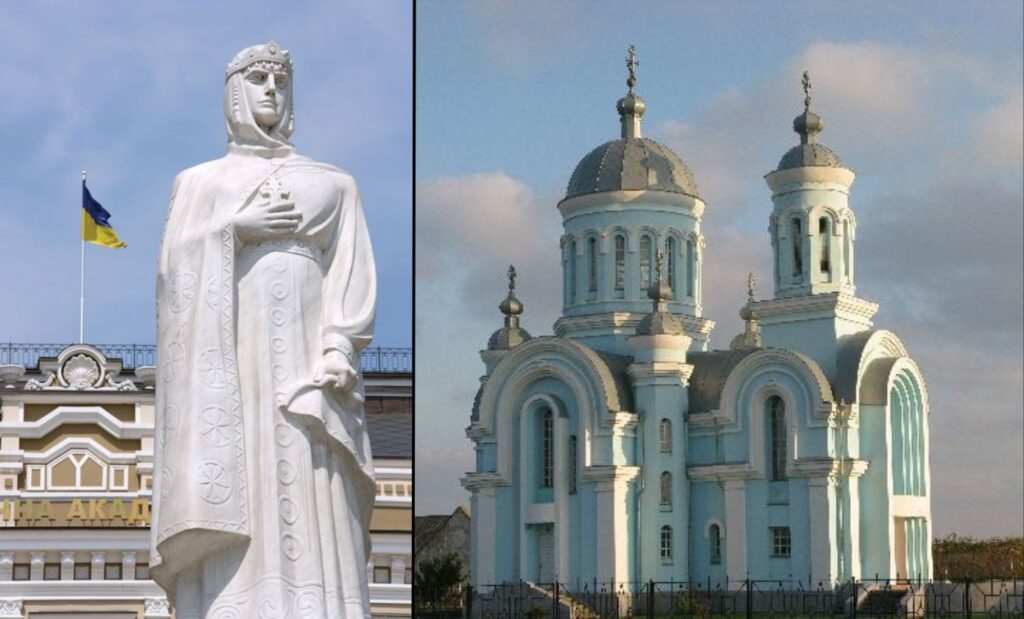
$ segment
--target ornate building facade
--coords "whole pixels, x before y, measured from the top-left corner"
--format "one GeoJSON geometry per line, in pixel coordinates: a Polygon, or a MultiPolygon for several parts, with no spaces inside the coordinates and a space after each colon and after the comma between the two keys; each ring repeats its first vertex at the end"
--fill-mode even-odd
{"type": "MultiPolygon", "coordinates": [[[[100,348],[81,344],[68,347],[0,345],[0,539],[0,618],[55,619],[102,616],[106,619],[149,619],[172,617],[163,590],[148,577],[154,444],[155,374],[153,347],[118,347],[108,358],[100,348]]],[[[368,349],[364,354],[367,417],[377,477],[377,497],[371,525],[372,557],[369,566],[371,606],[375,618],[411,615],[412,451],[412,396],[411,351],[400,349],[368,349]]],[[[216,419],[199,420],[215,429],[216,419]]]]}
{"type": "Polygon", "coordinates": [[[748,303],[739,312],[746,325],[727,350],[707,349],[713,322],[702,314],[704,241],[701,225],[706,206],[686,165],[673,151],[641,134],[646,103],[636,93],[631,59],[628,94],[617,103],[622,135],[594,149],[577,164],[558,208],[562,218],[563,311],[552,336],[532,337],[518,324],[523,305],[514,294],[514,276],[501,310],[506,320],[481,353],[485,368],[467,432],[476,447],[476,469],[462,480],[471,495],[471,579],[477,585],[522,579],[538,582],[730,581],[783,579],[825,584],[862,576],[932,577],[927,390],[921,372],[896,334],[871,324],[878,305],[857,296],[855,284],[856,217],[848,199],[855,174],[816,138],[824,123],[810,109],[809,83],[805,77],[805,107],[793,123],[800,140],[765,177],[773,205],[767,216],[773,256],[773,296],[756,300],[751,280],[748,303]]]}

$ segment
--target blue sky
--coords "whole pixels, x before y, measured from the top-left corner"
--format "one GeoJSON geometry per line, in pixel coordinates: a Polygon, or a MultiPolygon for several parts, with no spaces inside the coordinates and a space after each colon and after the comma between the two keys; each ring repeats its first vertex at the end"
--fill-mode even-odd
{"type": "Polygon", "coordinates": [[[155,266],[172,180],[179,170],[224,155],[227,146],[222,111],[224,67],[242,47],[274,39],[291,52],[295,65],[295,144],[299,153],[350,171],[358,182],[376,255],[380,292],[375,345],[411,346],[412,134],[412,8],[407,2],[236,3],[111,1],[5,4],[0,21],[0,37],[4,42],[7,86],[0,100],[0,130],[6,145],[0,153],[0,263],[5,264],[4,301],[0,306],[0,340],[19,342],[71,342],[78,337],[80,206],[80,170],[88,170],[88,184],[95,198],[112,213],[111,224],[129,247],[119,251],[88,245],[86,249],[86,341],[100,343],[154,343],[155,266]]]}
{"type": "Polygon", "coordinates": [[[1024,212],[1024,15],[1020,2],[819,2],[421,2],[417,4],[416,91],[416,182],[417,514],[448,512],[467,497],[456,479],[472,466],[472,447],[463,434],[483,366],[477,353],[502,320],[496,306],[504,296],[505,268],[514,261],[520,272],[517,291],[526,308],[522,324],[535,335],[548,334],[561,306],[557,243],[562,224],[555,206],[577,161],[594,146],[619,135],[614,102],[625,93],[625,49],[635,43],[640,59],[638,91],[648,103],[644,134],[672,147],[690,165],[706,203],[705,315],[717,321],[711,345],[722,349],[742,327],[736,313],[745,298],[744,275],[751,270],[770,282],[769,246],[766,231],[771,198],[762,178],[797,139],[790,122],[802,110],[801,71],[811,70],[815,111],[825,119],[824,141],[858,174],[850,200],[858,218],[858,295],[882,304],[874,324],[897,331],[924,370],[931,397],[932,476],[936,534],[1024,534],[1023,430],[1024,212]]]}

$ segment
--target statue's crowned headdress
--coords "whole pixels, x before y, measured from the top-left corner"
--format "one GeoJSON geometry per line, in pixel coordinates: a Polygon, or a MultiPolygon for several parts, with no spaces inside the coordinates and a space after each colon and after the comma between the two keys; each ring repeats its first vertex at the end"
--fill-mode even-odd
{"type": "Polygon", "coordinates": [[[290,75],[292,73],[293,67],[291,59],[287,50],[283,50],[275,41],[271,41],[266,44],[247,47],[238,53],[226,67],[225,80],[233,74],[256,64],[271,63],[284,66],[290,75]]]}

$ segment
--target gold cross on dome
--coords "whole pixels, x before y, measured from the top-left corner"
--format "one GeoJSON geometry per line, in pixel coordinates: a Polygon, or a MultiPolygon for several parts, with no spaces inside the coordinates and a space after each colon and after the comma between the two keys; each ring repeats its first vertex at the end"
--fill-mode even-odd
{"type": "Polygon", "coordinates": [[[511,264],[508,269],[509,289],[511,291],[515,289],[515,280],[517,275],[515,267],[511,264]]]}
{"type": "Polygon", "coordinates": [[[751,301],[754,299],[754,289],[757,279],[755,274],[752,272],[748,274],[747,281],[747,286],[748,297],[751,301]]]}
{"type": "Polygon", "coordinates": [[[802,82],[803,89],[805,94],[805,110],[808,110],[811,101],[811,97],[810,93],[811,89],[811,84],[808,71],[805,70],[803,73],[802,82]]]}
{"type": "Polygon", "coordinates": [[[640,64],[638,60],[634,45],[630,45],[628,49],[626,60],[626,65],[629,72],[629,76],[627,80],[627,84],[631,95],[633,91],[633,87],[637,84],[635,69],[640,64]]]}

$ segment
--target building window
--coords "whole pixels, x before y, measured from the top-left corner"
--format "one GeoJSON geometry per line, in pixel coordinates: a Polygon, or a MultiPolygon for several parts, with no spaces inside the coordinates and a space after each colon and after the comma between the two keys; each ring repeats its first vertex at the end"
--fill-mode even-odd
{"type": "Polygon", "coordinates": [[[667,278],[667,282],[672,292],[671,297],[674,297],[677,287],[675,279],[676,267],[676,242],[675,238],[670,236],[666,239],[665,244],[667,278]]]}
{"type": "Polygon", "coordinates": [[[577,490],[577,469],[578,447],[577,438],[574,434],[569,440],[570,475],[569,482],[569,494],[576,494],[577,490]]]}
{"type": "Polygon", "coordinates": [[[663,511],[671,510],[672,506],[672,474],[666,471],[661,473],[660,482],[660,504],[663,511]]]}
{"type": "Polygon", "coordinates": [[[60,580],[61,576],[61,566],[57,562],[52,564],[44,564],[43,579],[46,580],[60,580]]]}
{"type": "Polygon", "coordinates": [[[91,580],[91,565],[88,563],[76,563],[74,567],[74,580],[91,580]]]}
{"type": "Polygon", "coordinates": [[[769,418],[770,452],[770,480],[775,481],[781,481],[786,479],[787,440],[785,418],[785,406],[783,400],[778,396],[771,396],[767,403],[769,418]]]}
{"type": "Polygon", "coordinates": [[[569,266],[568,270],[569,284],[569,298],[570,302],[574,302],[576,300],[577,290],[577,271],[576,267],[577,255],[577,244],[575,240],[570,243],[569,256],[569,266]]]}
{"type": "Polygon", "coordinates": [[[694,253],[695,249],[693,239],[687,240],[686,247],[686,293],[687,297],[693,298],[694,296],[695,281],[694,276],[695,266],[694,262],[695,258],[694,253]]]}
{"type": "Polygon", "coordinates": [[[615,269],[614,273],[615,277],[615,289],[618,293],[624,291],[625,285],[625,238],[621,235],[614,236],[615,260],[615,269]]]}
{"type": "Polygon", "coordinates": [[[15,564],[13,568],[13,580],[18,581],[25,581],[30,580],[30,564],[15,564]]]}
{"type": "Polygon", "coordinates": [[[121,580],[122,574],[122,568],[121,564],[116,564],[106,563],[104,566],[104,580],[121,580]]]}
{"type": "Polygon", "coordinates": [[[668,419],[662,419],[659,426],[660,438],[660,453],[672,453],[672,436],[671,421],[668,419]]]}
{"type": "Polygon", "coordinates": [[[137,563],[135,570],[135,580],[150,580],[149,565],[145,563],[137,563]]]}
{"type": "Polygon", "coordinates": [[[793,263],[792,276],[797,277],[802,276],[802,238],[801,221],[797,218],[791,220],[793,263]]]}
{"type": "Polygon", "coordinates": [[[718,524],[712,524],[709,528],[709,560],[711,564],[721,564],[721,532],[718,524]]]}
{"type": "Polygon", "coordinates": [[[541,488],[553,488],[553,415],[551,409],[546,409],[542,416],[542,461],[541,488]]]}
{"type": "Polygon", "coordinates": [[[661,528],[660,547],[660,554],[663,563],[672,563],[672,530],[671,526],[666,525],[661,528]]]}
{"type": "Polygon", "coordinates": [[[772,553],[772,557],[789,557],[791,554],[791,537],[789,527],[771,527],[772,553]]]}
{"type": "Polygon", "coordinates": [[[386,584],[391,582],[391,571],[389,566],[375,566],[373,573],[373,582],[379,584],[386,584]]]}
{"type": "Polygon", "coordinates": [[[597,293],[597,257],[596,238],[590,237],[587,242],[588,278],[588,292],[597,293]]]}
{"type": "Polygon", "coordinates": [[[640,286],[643,291],[651,286],[651,266],[653,261],[651,236],[643,235],[640,241],[640,286]]]}
{"type": "Polygon", "coordinates": [[[819,218],[819,228],[820,250],[821,254],[819,262],[819,267],[822,274],[830,275],[830,243],[829,224],[827,216],[819,218]]]}
{"type": "Polygon", "coordinates": [[[780,282],[781,271],[780,266],[780,253],[782,249],[779,243],[779,234],[778,223],[776,220],[772,225],[772,240],[774,264],[774,282],[777,287],[780,282]]]}

